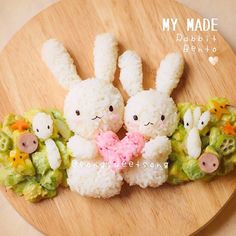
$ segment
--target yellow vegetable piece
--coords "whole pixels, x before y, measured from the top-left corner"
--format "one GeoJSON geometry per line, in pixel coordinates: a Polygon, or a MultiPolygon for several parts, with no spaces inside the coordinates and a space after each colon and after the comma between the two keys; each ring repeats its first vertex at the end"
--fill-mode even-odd
{"type": "Polygon", "coordinates": [[[213,101],[214,108],[210,110],[211,113],[216,115],[216,116],[219,120],[222,116],[222,115],[230,113],[229,112],[227,108],[227,104],[225,103],[218,103],[217,101],[213,101]]]}
{"type": "Polygon", "coordinates": [[[17,167],[19,165],[23,165],[21,166],[25,165],[25,160],[29,159],[29,154],[25,153],[23,153],[17,150],[14,150],[10,152],[9,162],[10,161],[12,163],[13,167],[17,167]]]}

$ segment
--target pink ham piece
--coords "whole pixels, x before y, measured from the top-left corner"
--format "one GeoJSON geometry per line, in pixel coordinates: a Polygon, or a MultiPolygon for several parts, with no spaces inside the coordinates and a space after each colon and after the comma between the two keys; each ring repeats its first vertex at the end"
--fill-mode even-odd
{"type": "Polygon", "coordinates": [[[99,134],[96,139],[96,141],[99,151],[105,162],[107,162],[112,166],[113,170],[117,172],[120,171],[126,167],[129,162],[133,160],[140,155],[145,143],[145,141],[144,137],[140,134],[136,132],[128,133],[126,135],[122,140],[119,140],[118,136],[114,133],[112,131],[108,131],[99,134]]]}
{"type": "Polygon", "coordinates": [[[218,169],[219,165],[219,161],[217,157],[215,155],[211,153],[206,153],[202,154],[200,158],[198,160],[199,166],[202,171],[206,173],[212,173],[218,169]]]}

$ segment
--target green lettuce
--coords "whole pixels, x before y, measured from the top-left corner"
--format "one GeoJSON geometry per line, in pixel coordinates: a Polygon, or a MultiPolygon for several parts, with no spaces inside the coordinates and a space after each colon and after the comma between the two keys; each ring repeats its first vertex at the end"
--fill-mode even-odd
{"type": "Polygon", "coordinates": [[[192,158],[187,161],[188,162],[183,163],[183,170],[190,180],[197,180],[203,178],[206,174],[203,172],[201,170],[198,163],[198,160],[192,158]]]}
{"type": "Polygon", "coordinates": [[[67,124],[65,119],[61,113],[59,111],[55,110],[50,110],[49,112],[53,119],[54,129],[53,136],[51,136],[55,139],[57,139],[64,142],[67,142],[72,135],[72,133],[67,124]]]}
{"type": "Polygon", "coordinates": [[[0,169],[0,184],[1,184],[9,188],[10,188],[25,180],[26,178],[26,176],[24,176],[18,173],[14,168],[9,165],[7,166],[1,166],[0,169]]]}
{"type": "Polygon", "coordinates": [[[51,169],[48,161],[47,156],[46,148],[41,148],[43,149],[39,151],[32,154],[32,161],[38,175],[39,174],[43,176],[45,174],[46,174],[47,171],[51,169]]]}
{"type": "Polygon", "coordinates": [[[65,145],[64,143],[60,141],[56,141],[56,144],[58,148],[62,159],[62,163],[60,168],[63,169],[67,169],[71,166],[70,165],[71,160],[70,153],[66,147],[66,143],[65,145]]]}
{"type": "Polygon", "coordinates": [[[59,170],[54,170],[56,171],[51,170],[49,171],[43,176],[42,177],[40,180],[40,182],[41,186],[42,186],[48,190],[56,190],[58,186],[62,183],[63,177],[63,173],[59,170]]]}
{"type": "Polygon", "coordinates": [[[56,110],[44,110],[34,109],[27,112],[22,116],[11,114],[4,119],[3,123],[0,123],[0,184],[4,185],[5,187],[13,190],[17,195],[22,196],[27,200],[31,202],[35,202],[56,196],[59,186],[67,187],[67,175],[66,171],[70,166],[71,158],[66,146],[66,142],[70,138],[72,134],[64,118],[60,112],[56,110]],[[44,140],[39,140],[39,146],[36,152],[29,154],[29,158],[24,160],[24,164],[13,166],[10,158],[10,151],[19,152],[17,144],[19,136],[22,132],[11,128],[12,125],[16,120],[23,119],[29,123],[29,127],[28,132],[32,132],[32,123],[33,117],[39,112],[44,112],[50,115],[54,122],[53,134],[50,138],[54,140],[59,150],[62,161],[61,166],[56,170],[52,170],[49,164],[44,140]]]}

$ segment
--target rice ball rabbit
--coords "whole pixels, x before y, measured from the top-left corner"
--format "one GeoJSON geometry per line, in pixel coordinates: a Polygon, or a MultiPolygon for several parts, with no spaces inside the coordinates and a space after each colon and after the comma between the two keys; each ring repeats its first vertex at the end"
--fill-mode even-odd
{"type": "Polygon", "coordinates": [[[171,92],[177,85],[183,72],[184,62],[182,56],[177,53],[173,53],[169,54],[161,61],[159,70],[157,71],[156,80],[156,89],[143,90],[142,83],[143,79],[141,58],[134,52],[132,51],[127,51],[119,57],[120,76],[120,80],[124,89],[130,97],[125,108],[124,117],[124,122],[128,132],[138,132],[146,137],[147,140],[143,149],[141,157],[128,168],[124,171],[123,176],[125,180],[130,185],[138,185],[143,188],[149,187],[157,187],[164,183],[167,179],[167,169],[165,166],[168,156],[171,152],[171,144],[168,137],[173,133],[176,128],[178,123],[177,109],[173,100],[170,96],[171,92]]]}
{"type": "Polygon", "coordinates": [[[62,44],[55,39],[51,39],[45,42],[42,49],[42,58],[62,86],[69,90],[64,103],[64,115],[70,128],[75,133],[68,142],[67,146],[71,153],[73,158],[71,166],[68,170],[68,183],[71,190],[75,191],[84,196],[99,198],[107,198],[120,193],[121,187],[123,182],[123,178],[120,173],[115,173],[110,166],[103,162],[98,153],[95,138],[100,132],[109,131],[117,132],[122,127],[123,123],[124,102],[119,90],[112,85],[116,68],[118,54],[117,43],[113,35],[106,33],[97,36],[95,41],[94,50],[94,57],[95,77],[84,80],[81,79],[77,73],[73,60],[62,44]]]}
{"type": "Polygon", "coordinates": [[[33,117],[32,124],[33,132],[37,137],[45,142],[47,157],[50,167],[54,170],[58,169],[60,167],[61,163],[61,156],[58,148],[55,142],[51,137],[53,134],[53,120],[50,115],[43,112],[39,112],[33,117]]]}

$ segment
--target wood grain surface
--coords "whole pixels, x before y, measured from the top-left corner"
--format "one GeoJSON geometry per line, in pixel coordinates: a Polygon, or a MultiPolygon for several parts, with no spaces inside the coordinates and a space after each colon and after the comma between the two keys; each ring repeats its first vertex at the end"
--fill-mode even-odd
{"type": "MultiPolygon", "coordinates": [[[[93,75],[92,52],[93,42],[96,34],[107,31],[114,32],[120,44],[120,53],[127,49],[132,49],[137,51],[144,61],[143,65],[146,88],[154,86],[155,71],[161,59],[170,51],[181,51],[183,45],[175,40],[176,33],[181,32],[187,35],[185,24],[186,18],[193,17],[199,17],[194,12],[172,1],[151,0],[143,1],[107,1],[97,0],[91,1],[65,0],[45,10],[24,26],[9,43],[0,55],[0,98],[1,119],[10,112],[20,113],[34,107],[56,107],[62,110],[64,97],[66,93],[56,82],[41,60],[40,55],[41,44],[47,39],[53,37],[62,41],[75,59],[79,74],[85,78],[93,75]],[[179,21],[176,32],[161,32],[162,17],[178,17],[179,21]]],[[[67,190],[61,190],[56,199],[44,201],[38,204],[31,204],[2,189],[6,197],[22,216],[38,229],[48,235],[152,235],[156,234],[165,235],[187,235],[199,229],[213,218],[230,198],[235,189],[236,183],[236,175],[234,174],[215,180],[209,183],[201,182],[196,182],[176,187],[165,185],[157,189],[147,189],[143,190],[137,187],[124,187],[120,196],[105,200],[84,198],[67,190]]],[[[186,66],[184,76],[178,88],[174,93],[174,97],[177,102],[181,101],[204,102],[211,96],[226,96],[236,105],[235,89],[236,59],[234,53],[219,34],[214,33],[217,37],[217,46],[218,50],[216,54],[219,58],[219,63],[214,67],[207,61],[211,53],[185,54],[186,66]]],[[[210,43],[203,42],[198,44],[203,47],[210,43]]],[[[123,91],[117,79],[114,83],[123,91]]],[[[199,33],[203,36],[210,35],[212,33],[199,33]]],[[[199,31],[191,34],[198,35],[199,31]]]]}

